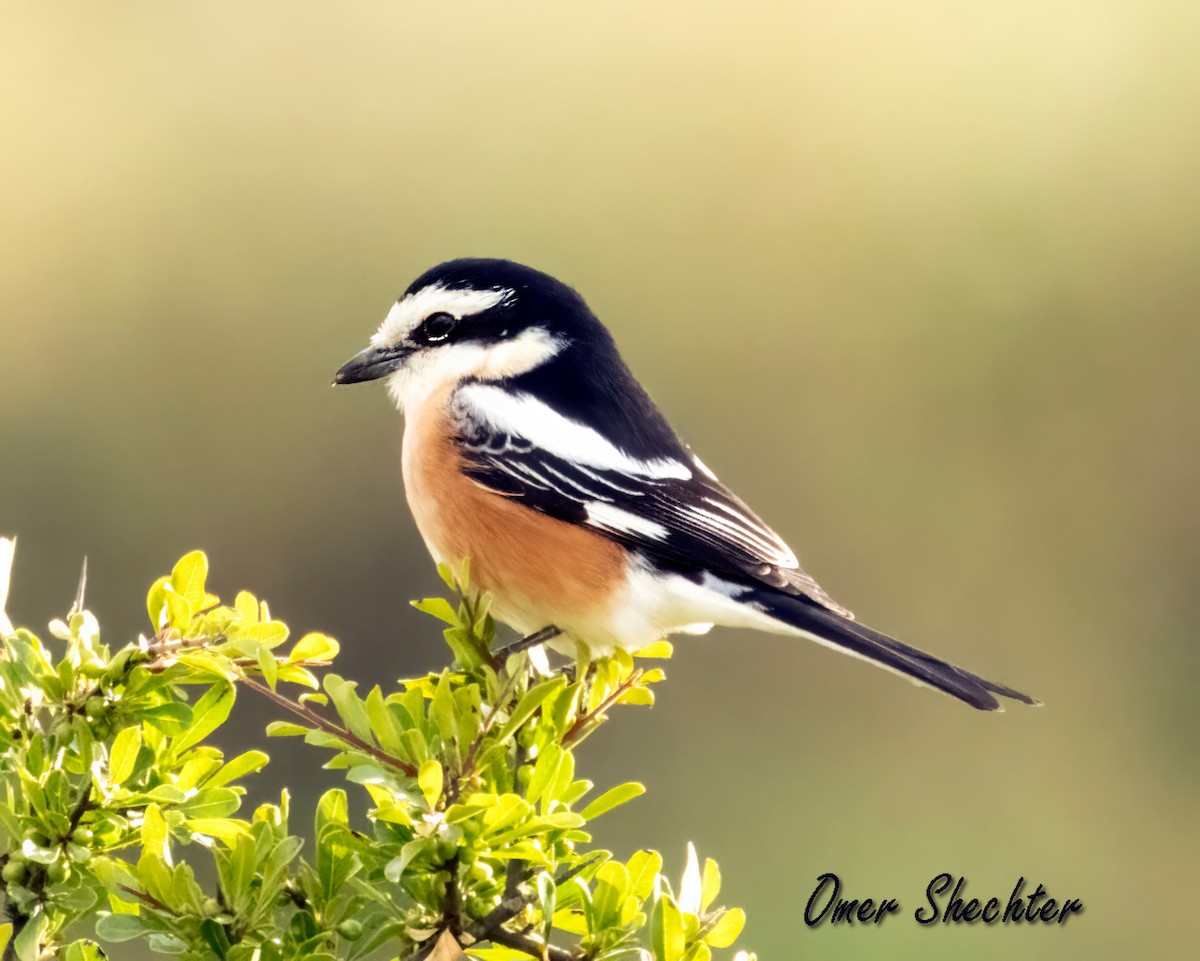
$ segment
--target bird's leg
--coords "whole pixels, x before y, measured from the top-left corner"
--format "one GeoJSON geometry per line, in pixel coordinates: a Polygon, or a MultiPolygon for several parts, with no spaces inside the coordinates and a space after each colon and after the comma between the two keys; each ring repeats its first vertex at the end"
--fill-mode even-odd
{"type": "Polygon", "coordinates": [[[518,653],[540,645],[561,635],[562,631],[554,625],[549,625],[541,629],[523,637],[512,643],[494,652],[494,657],[499,664],[503,664],[510,655],[518,653]]]}

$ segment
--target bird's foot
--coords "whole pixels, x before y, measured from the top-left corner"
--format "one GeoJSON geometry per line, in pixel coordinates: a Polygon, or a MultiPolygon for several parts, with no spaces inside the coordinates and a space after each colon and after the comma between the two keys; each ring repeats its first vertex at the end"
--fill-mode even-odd
{"type": "Polygon", "coordinates": [[[493,656],[498,664],[503,664],[509,656],[537,647],[561,635],[562,631],[554,625],[550,625],[523,637],[512,643],[494,652],[493,656]]]}

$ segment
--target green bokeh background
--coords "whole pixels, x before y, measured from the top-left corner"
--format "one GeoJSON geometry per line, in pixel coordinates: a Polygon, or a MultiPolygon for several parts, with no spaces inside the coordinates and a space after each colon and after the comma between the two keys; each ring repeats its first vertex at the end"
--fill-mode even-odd
{"type": "MultiPolygon", "coordinates": [[[[406,603],[439,587],[400,495],[398,418],[380,389],[329,390],[329,380],[417,272],[452,255],[500,255],[534,264],[576,285],[613,330],[634,370],[703,458],[794,543],[809,569],[863,620],[1043,698],[1047,706],[986,716],[806,643],[725,630],[681,642],[653,712],[627,711],[587,744],[582,762],[599,784],[639,777],[650,793],[600,826],[599,840],[620,852],[655,845],[678,872],[688,838],[723,865],[728,900],[750,911],[744,943],[765,958],[1182,958],[1197,885],[1197,571],[1200,567],[1200,178],[1198,6],[1177,2],[640,3],[6,3],[0,16],[0,530],[21,535],[9,613],[37,626],[69,605],[81,556],[89,555],[91,604],[113,643],[142,631],[144,587],[190,547],[209,551],[219,594],[252,587],[297,629],[324,629],[343,640],[342,673],[368,682],[426,671],[445,658],[434,628],[406,603]],[[939,871],[966,874],[971,894],[1005,896],[1021,874],[1087,906],[1064,927],[918,927],[910,915],[939,871]],[[817,874],[837,870],[851,896],[897,896],[905,910],[876,929],[805,928],[799,917],[817,874]]],[[[291,743],[270,742],[275,762],[256,782],[262,797],[293,783],[303,824],[316,791],[335,782],[291,743]]],[[[236,735],[259,745],[267,708],[243,698],[236,735]]]]}

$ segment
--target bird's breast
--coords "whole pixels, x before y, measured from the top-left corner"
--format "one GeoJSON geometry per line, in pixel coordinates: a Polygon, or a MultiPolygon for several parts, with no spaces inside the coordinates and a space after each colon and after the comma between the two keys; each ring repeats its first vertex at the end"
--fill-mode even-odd
{"type": "Polygon", "coordinates": [[[456,564],[470,557],[472,584],[495,595],[494,614],[521,632],[530,632],[552,623],[587,640],[587,634],[600,631],[627,580],[627,551],[599,533],[542,514],[481,486],[462,472],[463,463],[449,414],[452,389],[435,392],[415,410],[407,411],[402,460],[407,498],[419,531],[435,561],[456,564]]]}

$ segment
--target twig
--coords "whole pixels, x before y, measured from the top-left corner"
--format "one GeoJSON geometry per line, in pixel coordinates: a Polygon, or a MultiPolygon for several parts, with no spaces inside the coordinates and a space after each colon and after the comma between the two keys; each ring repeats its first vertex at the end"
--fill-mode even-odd
{"type": "Polygon", "coordinates": [[[458,882],[459,858],[456,854],[442,866],[449,872],[443,913],[448,923],[450,933],[454,936],[457,943],[463,930],[461,895],[458,882]]]}
{"type": "Polygon", "coordinates": [[[320,729],[338,738],[354,748],[399,771],[410,777],[415,777],[418,773],[416,767],[379,749],[346,729],[329,721],[312,711],[273,690],[265,684],[247,675],[242,675],[241,682],[285,709],[320,729]]]}
{"type": "Polygon", "coordinates": [[[644,673],[641,668],[633,671],[628,679],[620,685],[592,711],[581,714],[563,736],[562,743],[564,747],[572,745],[586,733],[584,729],[593,722],[599,723],[603,718],[606,711],[613,706],[625,692],[629,690],[644,673]]]}
{"type": "Polygon", "coordinates": [[[84,786],[79,798],[69,815],[69,825],[67,837],[73,835],[83,816],[91,807],[90,800],[92,788],[92,782],[89,780],[84,786]]]}
{"type": "Polygon", "coordinates": [[[175,916],[175,912],[168,906],[156,898],[149,894],[123,884],[118,885],[122,890],[146,904],[162,912],[171,916],[175,916]]]}
{"type": "Polygon", "coordinates": [[[579,961],[579,956],[574,953],[520,933],[500,929],[487,938],[493,943],[525,952],[533,957],[550,961],[579,961]]]}
{"type": "Polygon", "coordinates": [[[518,675],[514,674],[509,676],[502,690],[491,707],[482,727],[472,742],[464,759],[458,778],[454,780],[446,791],[447,806],[455,802],[461,790],[461,785],[471,774],[476,756],[483,741],[493,726],[498,716],[501,704],[506,703],[518,675]]]}
{"type": "MultiPolygon", "coordinates": [[[[536,895],[532,893],[528,895],[522,894],[517,890],[510,894],[508,890],[506,878],[506,890],[504,900],[483,919],[472,933],[477,933],[479,940],[493,940],[492,935],[533,901],[536,895]]],[[[598,852],[582,860],[579,864],[556,875],[554,880],[557,888],[591,866],[602,855],[598,852]]]]}

